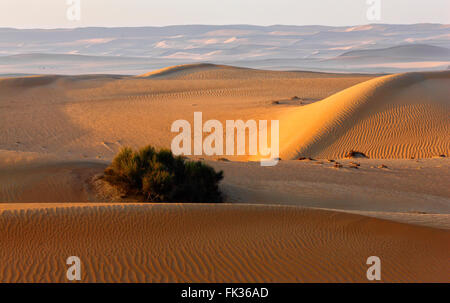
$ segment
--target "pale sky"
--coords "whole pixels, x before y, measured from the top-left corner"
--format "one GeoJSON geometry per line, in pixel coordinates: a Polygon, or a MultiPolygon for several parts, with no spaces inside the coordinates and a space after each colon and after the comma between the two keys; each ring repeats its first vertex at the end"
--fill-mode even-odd
{"type": "Polygon", "coordinates": [[[0,0],[0,27],[33,28],[79,27],[96,26],[114,27],[125,26],[157,26],[187,24],[243,24],[266,25],[280,24],[291,25],[332,25],[336,26],[375,23],[407,24],[416,23],[450,23],[450,0],[0,0]],[[66,16],[68,6],[67,1],[81,1],[81,19],[77,21],[69,21],[66,16]],[[377,21],[371,21],[365,16],[370,5],[366,1],[381,1],[381,19],[377,21]]]}

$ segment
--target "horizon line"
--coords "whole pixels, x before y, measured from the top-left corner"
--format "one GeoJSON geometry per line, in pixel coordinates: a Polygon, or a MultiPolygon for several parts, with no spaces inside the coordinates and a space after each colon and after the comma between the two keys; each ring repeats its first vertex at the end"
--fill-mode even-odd
{"type": "Polygon", "coordinates": [[[266,28],[279,26],[284,27],[319,27],[340,28],[351,27],[381,25],[397,25],[401,26],[420,25],[441,25],[450,26],[450,23],[422,22],[416,23],[368,23],[364,24],[342,25],[332,25],[310,24],[299,25],[291,24],[274,24],[268,25],[248,24],[244,23],[240,24],[239,23],[223,24],[194,24],[182,24],[160,25],[127,26],[91,26],[69,27],[16,27],[0,26],[0,29],[27,30],[73,30],[78,29],[101,28],[105,29],[126,28],[159,28],[178,27],[201,26],[219,27],[232,26],[240,26],[261,27],[266,28]]]}

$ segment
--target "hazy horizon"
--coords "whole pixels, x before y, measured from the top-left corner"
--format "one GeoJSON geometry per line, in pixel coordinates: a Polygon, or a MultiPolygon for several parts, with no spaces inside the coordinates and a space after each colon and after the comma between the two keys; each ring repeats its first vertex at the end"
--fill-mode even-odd
{"type": "Polygon", "coordinates": [[[338,27],[310,26],[290,26],[276,25],[271,27],[248,25],[201,25],[165,27],[88,28],[32,30],[10,29],[1,29],[0,44],[0,64],[3,69],[3,74],[41,74],[45,73],[74,74],[97,73],[130,74],[137,75],[161,68],[180,64],[201,63],[225,64],[241,67],[275,70],[301,70],[339,72],[389,73],[424,70],[444,70],[450,65],[450,26],[438,24],[394,25],[380,24],[338,27]],[[370,53],[365,52],[344,56],[348,51],[370,50],[370,53]],[[82,57],[73,55],[97,56],[96,61],[89,57],[82,57]],[[394,46],[404,46],[401,50],[394,46]],[[12,55],[25,55],[16,58],[12,55]]]}
{"type": "Polygon", "coordinates": [[[90,26],[68,27],[16,27],[0,26],[0,29],[34,30],[52,30],[67,29],[74,30],[78,29],[97,28],[113,29],[116,28],[155,28],[178,27],[201,26],[215,27],[238,26],[261,27],[267,28],[280,26],[281,27],[321,27],[339,28],[354,27],[374,25],[396,25],[400,26],[423,25],[439,25],[450,26],[450,22],[448,23],[430,22],[420,22],[416,23],[370,23],[350,24],[346,24],[337,26],[320,24],[303,24],[299,25],[295,24],[273,24],[263,25],[246,23],[238,24],[240,23],[226,24],[209,24],[203,23],[181,24],[159,25],[128,26],[90,26]]]}
{"type": "Polygon", "coordinates": [[[333,1],[335,0],[305,1],[281,0],[276,2],[269,0],[249,0],[245,1],[231,0],[224,2],[205,0],[193,0],[188,2],[180,0],[155,0],[151,1],[131,0],[125,2],[116,0],[80,0],[80,16],[74,20],[69,20],[67,13],[68,9],[77,3],[77,0],[44,0],[40,1],[20,0],[3,0],[0,4],[0,27],[24,29],[45,29],[91,27],[160,27],[178,25],[249,25],[266,26],[286,24],[296,26],[309,25],[342,26],[358,25],[374,23],[385,24],[408,24],[427,23],[450,24],[450,2],[445,0],[437,0],[426,2],[419,0],[367,0],[355,1],[351,0],[333,1]],[[379,3],[379,17],[370,21],[367,16],[367,11],[379,3]]]}

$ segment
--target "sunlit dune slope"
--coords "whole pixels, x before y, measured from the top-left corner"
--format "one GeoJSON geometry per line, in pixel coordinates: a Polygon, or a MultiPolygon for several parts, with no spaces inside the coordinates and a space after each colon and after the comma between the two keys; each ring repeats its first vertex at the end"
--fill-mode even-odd
{"type": "Polygon", "coordinates": [[[221,66],[201,65],[168,68],[167,72],[155,78],[149,77],[131,77],[111,75],[43,76],[0,79],[0,151],[10,151],[29,152],[48,155],[54,155],[64,160],[110,159],[124,146],[138,147],[149,144],[169,148],[175,135],[170,130],[173,122],[182,118],[192,122],[194,112],[202,112],[204,120],[215,119],[224,122],[228,119],[255,119],[276,117],[278,113],[293,109],[297,103],[289,101],[294,95],[306,104],[320,100],[344,89],[372,78],[372,76],[323,74],[319,73],[262,71],[221,66]],[[274,100],[288,100],[283,104],[274,104],[274,100]]]}
{"type": "Polygon", "coordinates": [[[299,156],[307,156],[323,158],[342,158],[351,150],[359,151],[372,158],[396,158],[431,157],[443,154],[448,156],[450,148],[450,71],[431,73],[412,73],[392,75],[376,78],[344,90],[316,103],[292,110],[281,117],[280,126],[280,145],[282,158],[295,158],[299,156]]]}
{"type": "Polygon", "coordinates": [[[366,282],[367,260],[368,256],[378,256],[382,263],[382,282],[422,281],[435,282],[449,282],[450,263],[448,257],[450,232],[443,230],[413,226],[349,214],[289,207],[237,205],[186,205],[168,204],[164,205],[60,204],[41,205],[37,204],[0,204],[0,242],[0,282],[66,282],[66,259],[70,256],[78,256],[82,263],[82,282],[345,282],[366,282]]]}
{"type": "Polygon", "coordinates": [[[280,146],[282,159],[294,159],[299,156],[327,158],[341,158],[352,149],[361,152],[372,158],[395,158],[430,157],[449,154],[450,144],[449,118],[450,72],[400,74],[374,78],[358,75],[342,75],[300,72],[273,72],[207,64],[172,66],[140,77],[98,75],[82,76],[50,76],[0,79],[0,129],[4,130],[0,136],[0,150],[55,154],[65,159],[92,158],[110,159],[123,145],[139,146],[150,144],[168,148],[174,135],[170,130],[171,123],[179,119],[192,120],[194,112],[202,112],[204,119],[216,119],[222,122],[228,119],[280,119],[280,146]]]}
{"type": "Polygon", "coordinates": [[[228,66],[211,64],[205,63],[200,63],[198,64],[187,64],[167,67],[137,76],[139,78],[176,78],[187,78],[200,74],[208,74],[210,75],[219,72],[223,71],[227,71],[232,73],[237,70],[238,71],[243,71],[247,69],[228,66]]]}
{"type": "Polygon", "coordinates": [[[199,63],[197,64],[189,64],[173,66],[161,69],[137,76],[137,78],[162,79],[193,80],[228,80],[251,79],[302,78],[317,78],[338,77],[363,76],[356,74],[339,74],[315,72],[303,71],[275,71],[246,68],[224,65],[220,65],[205,63],[199,63]]]}

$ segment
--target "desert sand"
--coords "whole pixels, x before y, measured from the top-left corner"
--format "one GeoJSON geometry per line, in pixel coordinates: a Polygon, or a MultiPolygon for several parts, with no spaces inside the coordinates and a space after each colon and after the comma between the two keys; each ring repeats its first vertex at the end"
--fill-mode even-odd
{"type": "Polygon", "coordinates": [[[174,134],[169,131],[174,120],[183,119],[193,122],[193,111],[203,112],[203,120],[216,119],[223,122],[227,119],[255,119],[271,117],[290,109],[289,104],[272,104],[276,100],[288,100],[295,95],[301,97],[304,104],[308,104],[329,96],[355,84],[368,80],[372,76],[350,75],[340,75],[303,72],[290,73],[257,71],[227,67],[213,67],[206,65],[192,65],[188,68],[173,68],[168,71],[160,71],[161,75],[154,73],[149,79],[136,77],[104,76],[44,76],[6,79],[0,80],[1,107],[0,129],[5,130],[1,136],[0,150],[27,152],[56,156],[64,160],[95,159],[111,160],[120,148],[127,145],[135,147],[150,144],[160,147],[169,147],[174,134]]]}
{"type": "MultiPolygon", "coordinates": [[[[363,159],[359,160],[338,160],[344,167],[337,169],[334,164],[324,160],[282,161],[275,167],[261,167],[259,162],[236,162],[206,161],[217,170],[223,170],[225,177],[221,185],[227,203],[278,205],[297,205],[305,207],[339,210],[361,213],[380,218],[393,218],[397,221],[446,229],[450,229],[450,210],[448,182],[450,162],[446,159],[406,160],[380,160],[363,159]],[[358,170],[350,163],[360,163],[358,170]],[[387,168],[379,168],[383,164],[387,168]]],[[[34,160],[33,164],[28,163],[3,166],[0,176],[0,192],[3,203],[88,202],[118,202],[123,201],[119,195],[110,194],[100,187],[100,191],[91,181],[106,168],[107,164],[103,162],[84,161],[74,162],[46,160],[34,160]]]]}
{"type": "Polygon", "coordinates": [[[368,256],[375,255],[380,257],[383,263],[383,281],[420,282],[448,281],[450,263],[448,259],[449,233],[441,230],[396,223],[354,215],[317,210],[309,210],[296,207],[281,207],[250,205],[181,205],[85,204],[9,205],[0,206],[0,226],[2,230],[2,248],[0,252],[1,282],[64,282],[67,268],[65,261],[68,256],[80,256],[83,271],[82,280],[86,282],[315,282],[366,282],[366,260],[368,256]]]}
{"type": "Polygon", "coordinates": [[[65,281],[66,257],[77,254],[84,263],[84,281],[109,282],[329,282],[366,281],[366,258],[377,254],[383,261],[383,281],[448,282],[449,263],[450,193],[447,185],[449,178],[449,114],[450,72],[412,73],[382,76],[371,75],[265,71],[206,64],[196,64],[166,68],[138,76],[93,75],[79,76],[42,76],[0,79],[0,249],[0,281],[42,282],[65,281]],[[94,176],[99,175],[123,146],[140,147],[149,144],[159,147],[169,147],[174,134],[169,131],[172,122],[179,119],[193,121],[193,112],[203,112],[203,120],[216,119],[223,122],[228,119],[280,119],[281,162],[275,167],[262,168],[255,157],[229,157],[227,162],[215,157],[205,157],[204,161],[225,173],[221,187],[227,203],[222,205],[116,203],[120,198],[105,199],[93,184],[94,176]],[[368,159],[342,159],[352,149],[368,155],[368,159]]]}
{"type": "Polygon", "coordinates": [[[428,158],[447,153],[450,149],[449,107],[448,98],[450,91],[449,85],[450,77],[450,71],[439,73],[412,73],[380,77],[354,86],[330,97],[307,107],[292,111],[281,119],[280,141],[284,142],[281,157],[288,158],[299,156],[327,158],[332,159],[344,157],[348,151],[355,150],[363,152],[370,158],[398,158],[402,159],[417,158],[428,158]]]}

